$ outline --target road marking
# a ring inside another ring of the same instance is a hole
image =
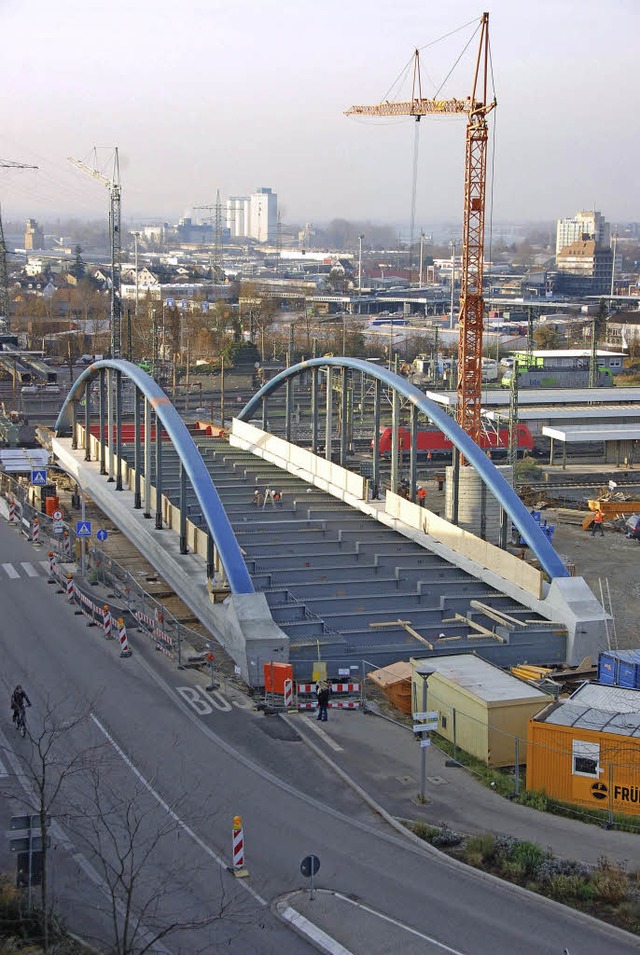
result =
[[[281,912],[282,917],[319,946],[328,955],[353,955],[355,954],[329,935],[290,906],[289,906]]]
[[[0,759],[0,778],[5,778],[9,775],[8,771]]]
[[[339,745],[320,727],[316,725],[317,721],[317,718],[307,717],[303,718],[305,727],[310,729],[316,733],[330,748],[336,752],[343,751],[343,747]]]
[[[176,690],[198,715],[207,715],[212,714],[213,710],[208,700],[201,695],[198,688],[191,686],[177,686]]]
[[[230,712],[232,709],[230,702],[226,700],[220,692],[214,690],[207,693],[207,697],[219,711],[226,712]]]
[[[15,579],[20,577],[20,575],[13,565],[10,563],[3,563],[0,565],[3,569],[9,578]]]
[[[31,562],[21,562],[21,566],[29,577],[35,577],[40,576],[38,572]]]
[[[350,898],[336,892],[334,896],[342,901],[362,910],[400,928],[406,932],[416,937],[426,941],[450,955],[465,955],[460,950],[454,949],[430,936],[426,935],[395,919]]]
[[[221,869],[228,871],[229,867],[222,857],[220,856],[191,829],[166,802],[137,768],[93,713],[91,718],[95,725],[108,741],[119,756],[144,787],[173,821],[211,858],[216,862]],[[244,880],[239,880],[237,884],[244,889],[263,907],[267,907],[267,902]]]
[[[44,560],[38,562],[39,565],[42,569],[48,576],[49,572],[49,561]]]

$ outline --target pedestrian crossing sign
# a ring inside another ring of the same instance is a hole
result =
[[[33,469],[31,473],[31,484],[39,486],[43,486],[47,484],[47,473],[46,469]]]
[[[91,521],[87,520],[76,522],[76,537],[92,537],[92,530]]]

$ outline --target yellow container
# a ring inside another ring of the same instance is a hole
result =
[[[320,680],[327,681],[327,663],[318,661],[314,663],[312,674],[312,682],[316,682]]]

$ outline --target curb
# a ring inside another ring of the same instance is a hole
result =
[[[414,845],[415,848],[435,857],[452,868],[473,876],[492,885],[499,885],[517,896],[529,899],[533,898],[556,908],[568,917],[572,917],[580,921],[586,919],[601,929],[605,926],[622,941],[633,942],[635,948],[640,948],[640,937],[589,914],[580,911],[541,894],[536,893],[470,865],[445,853],[418,837],[393,816],[372,796],[350,777],[348,773],[335,764],[331,757],[318,747],[287,715],[282,714],[281,718],[298,730],[301,740],[354,791],[368,806],[397,832]]]

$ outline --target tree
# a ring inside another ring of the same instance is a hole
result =
[[[26,753],[20,751],[16,753],[21,768],[17,775],[22,787],[21,801],[30,814],[38,815],[42,841],[42,870],[40,888],[40,904],[42,920],[42,945],[45,955],[49,952],[51,907],[49,895],[49,846],[51,826],[51,817],[57,813],[59,799],[64,786],[84,772],[96,753],[96,748],[81,749],[69,756],[65,741],[89,716],[88,711],[64,716],[60,705],[47,702],[41,721],[27,720],[27,736],[30,746]],[[10,798],[15,798],[16,794],[12,789]]]
[[[557,349],[561,344],[562,338],[559,332],[550,326],[540,325],[533,333],[534,341],[538,349],[544,350]]]
[[[84,279],[86,272],[86,267],[82,257],[82,248],[79,244],[74,247],[74,262],[69,271],[78,281]]]

